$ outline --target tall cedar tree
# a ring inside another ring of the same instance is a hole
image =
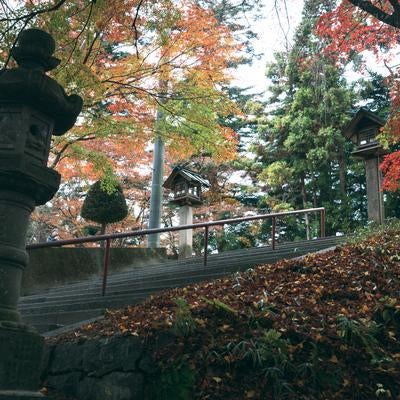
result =
[[[349,119],[353,98],[352,93],[342,75],[343,70],[337,68],[329,59],[320,56],[324,43],[313,34],[314,26],[321,9],[330,10],[331,1],[309,0],[305,2],[302,21],[296,31],[294,46],[290,52],[276,54],[275,62],[268,66],[267,73],[272,82],[272,95],[271,99],[273,110],[270,121],[261,134],[262,142],[257,143],[255,149],[263,168],[257,178],[266,184],[267,196],[266,202],[273,209],[304,208],[322,206],[326,207],[328,216],[327,227],[328,232],[352,230],[364,215],[357,214],[354,210],[363,209],[363,198],[355,194],[364,190],[359,166],[350,166],[351,144],[346,143],[342,134],[342,129]],[[313,227],[306,221],[309,230]],[[318,233],[310,231],[309,235]]]
[[[81,211],[81,216],[85,219],[101,224],[101,234],[105,233],[107,224],[118,222],[127,217],[128,209],[121,185],[117,184],[111,192],[102,187],[101,181],[96,181],[90,188],[84,201]]]

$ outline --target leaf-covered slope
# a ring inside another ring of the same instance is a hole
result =
[[[177,398],[220,399],[263,399],[294,398],[298,399],[397,398],[400,392],[400,305],[397,300],[400,293],[400,232],[391,230],[356,244],[343,246],[328,252],[310,255],[300,260],[281,261],[273,265],[267,265],[222,279],[165,292],[153,297],[143,304],[109,312],[104,320],[84,327],[78,331],[51,340],[63,341],[121,334],[152,336],[163,330],[169,330],[178,337],[175,345],[165,348],[157,355],[164,378],[163,384],[182,388]]]

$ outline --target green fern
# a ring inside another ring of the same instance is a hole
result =
[[[189,306],[184,298],[179,298],[174,300],[176,305],[175,318],[172,326],[172,330],[175,335],[184,337],[188,336],[194,332],[196,328],[196,324],[192,316],[191,311]]]

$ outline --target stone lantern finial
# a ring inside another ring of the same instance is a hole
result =
[[[18,39],[17,45],[11,52],[12,57],[15,59],[19,66],[30,69],[34,69],[38,66],[42,67],[45,72],[49,71],[55,68],[60,64],[60,60],[52,56],[55,50],[55,42],[51,35],[44,31],[34,28],[33,28],[22,31]]]
[[[19,67],[0,71],[0,104],[18,104],[31,107],[53,120],[51,134],[60,136],[73,127],[82,108],[83,102],[82,98],[77,94],[67,95],[63,87],[56,81],[44,73],[54,68],[61,62],[53,56],[55,45],[54,39],[46,32],[36,29],[27,29],[21,33],[17,45],[11,52]]]

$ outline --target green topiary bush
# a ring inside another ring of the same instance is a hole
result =
[[[121,221],[127,216],[128,210],[125,198],[120,184],[117,184],[112,192],[102,188],[101,181],[96,181],[90,188],[87,194],[81,210],[81,216],[85,219],[101,224],[101,234],[105,233],[106,227],[107,224]]]

